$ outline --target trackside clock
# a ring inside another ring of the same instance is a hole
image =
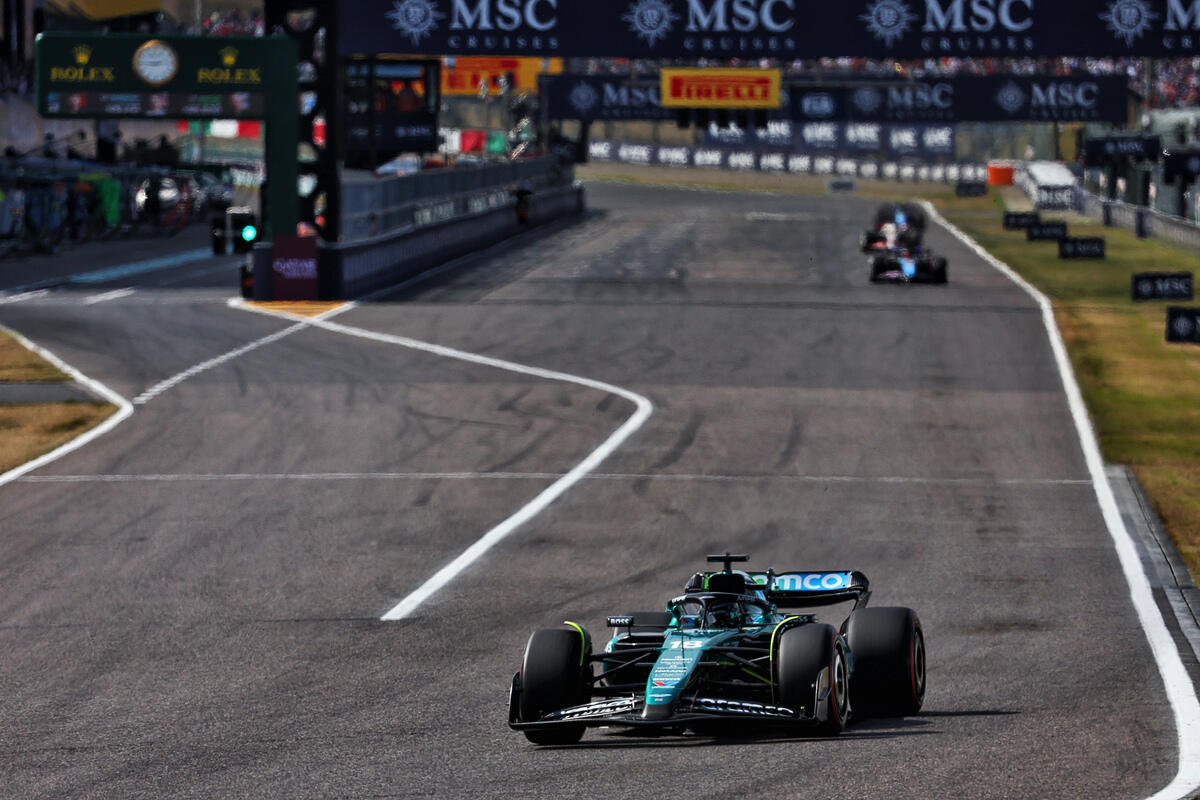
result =
[[[133,66],[137,75],[147,83],[153,86],[161,86],[167,83],[176,75],[179,65],[178,55],[170,45],[163,41],[155,39],[151,39],[142,44],[136,51],[133,58]]]

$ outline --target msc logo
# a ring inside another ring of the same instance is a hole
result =
[[[922,31],[928,33],[958,32],[989,33],[995,31],[997,26],[1011,33],[1023,32],[1032,26],[1033,0],[953,0],[944,6],[937,0],[926,0],[926,15]]]
[[[80,66],[87,65],[90,59],[92,53],[92,49],[89,45],[81,44],[73,48],[73,52],[75,63]]]
[[[887,91],[888,110],[902,109],[907,110],[947,110],[952,107],[954,98],[953,85],[946,83],[917,84],[900,87],[889,87]]]
[[[1074,83],[1070,82],[1057,82],[1048,84],[1034,83],[1032,87],[1032,103],[1034,107],[1094,108],[1096,104],[1100,86],[1093,82]]]
[[[660,105],[658,89],[653,87],[643,88],[633,88],[625,86],[616,86],[606,82],[603,87],[603,105],[610,107],[635,108],[656,107]]]
[[[558,0],[476,0],[473,6],[466,0],[454,0],[452,9],[450,30],[463,30],[489,31],[498,29],[504,31],[515,31],[523,25],[538,31],[549,31],[557,25],[556,15]]]
[[[774,33],[781,33],[789,30],[795,25],[795,0],[710,0],[707,4],[702,0],[688,0],[688,22],[685,30],[693,32],[727,33],[731,31],[746,33],[761,29]]]

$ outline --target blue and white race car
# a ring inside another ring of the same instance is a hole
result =
[[[921,709],[925,693],[925,647],[922,626],[914,610],[901,607],[866,608],[870,593],[867,577],[858,571],[785,572],[748,572],[731,568],[749,557],[727,553],[707,558],[723,564],[723,571],[696,573],[661,612],[640,612],[608,616],[612,637],[597,654],[590,633],[578,623],[567,621],[566,628],[535,631],[528,641],[520,670],[513,676],[509,705],[509,725],[537,745],[578,743],[588,727],[623,727],[636,730],[711,733],[746,724],[813,730],[824,736],[839,734],[853,717],[914,715]],[[815,613],[792,613],[790,609],[811,609],[849,603],[852,610],[838,627],[819,621]]]
[[[869,259],[870,282],[894,282],[905,283],[916,282],[945,284],[948,280],[948,264],[945,258],[934,254],[924,247],[897,247],[872,254]]]
[[[877,209],[873,228],[864,232],[860,238],[862,252],[875,252],[901,248],[915,248],[922,244],[925,225],[925,212],[920,206],[913,204],[884,204]]]

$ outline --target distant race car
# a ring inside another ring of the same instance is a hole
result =
[[[922,705],[926,686],[925,648],[921,623],[913,610],[901,607],[865,608],[870,594],[867,577],[858,571],[790,572],[748,572],[732,569],[733,563],[748,561],[747,555],[708,555],[708,562],[723,562],[723,571],[696,573],[663,612],[638,612],[607,617],[614,634],[600,653],[594,653],[591,636],[579,623],[567,621],[567,628],[535,631],[528,641],[520,670],[513,676],[509,704],[509,725],[537,745],[576,744],[589,726],[623,727],[655,733],[664,731],[710,733],[752,725],[814,730],[825,737],[839,734],[851,718],[916,715]],[[820,622],[814,613],[786,613],[779,610],[828,606],[852,601],[853,609],[839,627]]]
[[[946,258],[935,255],[926,248],[917,247],[912,249],[902,248],[887,250],[871,255],[868,260],[870,268],[870,281],[875,282],[903,282],[946,283],[948,279],[948,266]]]
[[[925,225],[925,212],[920,206],[913,204],[884,204],[877,209],[874,226],[860,237],[861,250],[865,252],[892,249],[898,247],[916,247],[922,244]]]

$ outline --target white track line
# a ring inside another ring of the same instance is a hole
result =
[[[117,411],[99,424],[59,447],[0,475],[0,486],[11,482],[30,472],[56,460],[96,439],[114,428],[133,413],[133,408],[129,401],[105,385],[84,375],[49,351],[37,345],[22,335],[0,324],[0,330],[14,337],[17,341],[61,370],[102,398],[118,407]]]
[[[0,294],[0,304],[8,304],[22,302],[51,294],[49,289],[39,289],[37,290],[24,291],[13,294]]]
[[[308,324],[333,332],[397,346],[478,365],[549,380],[569,383],[616,395],[633,403],[636,407],[634,413],[603,442],[577,465],[548,486],[522,507],[491,529],[382,616],[382,621],[393,621],[407,618],[428,599],[520,526],[534,517],[595,469],[643,424],[653,412],[653,404],[643,396],[615,385],[568,373],[529,366],[404,337],[381,333],[331,322],[327,318],[315,317]],[[348,303],[337,310],[342,311],[355,307],[356,303]],[[261,310],[248,306],[242,306],[253,311]]]
[[[1155,601],[1134,542],[1124,524],[1105,470],[1099,447],[1048,298],[1009,267],[944,218],[930,203],[922,201],[928,215],[969,247],[983,260],[1004,274],[1034,299],[1041,309],[1043,321],[1060,375],[1098,503],[1122,567],[1134,608],[1146,635],[1165,686],[1166,695],[1174,714],[1179,750],[1179,768],[1173,781],[1146,800],[1178,800],[1191,797],[1200,787],[1200,706],[1195,689]]]
[[[32,483],[95,483],[257,481],[330,481],[353,480],[406,481],[446,480],[555,480],[563,477],[565,473],[525,472],[467,472],[256,473],[82,474],[28,476],[20,480]],[[734,483],[758,484],[764,482],[788,483],[923,484],[931,485],[1056,487],[1063,486],[1091,486],[1091,479],[1006,479],[922,477],[783,474],[760,475],[665,473],[592,473],[586,476],[586,480]]]
[[[134,294],[135,290],[131,288],[123,288],[102,293],[88,297],[82,301],[82,304],[88,305],[115,300]]]
[[[136,405],[142,405],[167,390],[192,377],[221,365],[268,344],[278,341],[311,325],[318,319],[345,311],[347,306],[341,306],[311,318],[296,315],[270,314],[274,316],[285,316],[291,319],[297,320],[296,324],[275,333],[262,337],[247,344],[195,365],[150,387],[131,400]],[[226,303],[231,307],[239,307],[233,300]]]

